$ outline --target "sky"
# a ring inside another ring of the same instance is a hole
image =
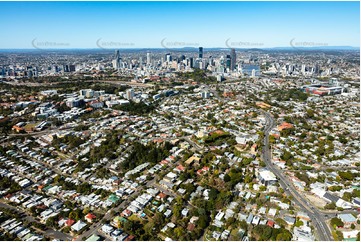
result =
[[[0,49],[35,48],[166,48],[197,47],[202,46],[206,48],[219,47],[251,48],[256,47],[289,47],[294,44],[301,47],[324,46],[350,46],[359,47],[360,37],[360,2],[0,2],[0,28],[2,33],[0,37]]]

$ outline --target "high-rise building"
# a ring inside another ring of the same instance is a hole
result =
[[[93,97],[95,93],[94,90],[90,89],[83,89],[79,91],[79,95],[83,97],[90,98],[92,98]]]
[[[203,47],[199,47],[199,53],[198,57],[201,58],[203,58]]]
[[[306,70],[306,65],[303,64],[301,67],[301,73],[304,74],[305,74]]]
[[[60,70],[59,69],[57,65],[53,65],[51,68],[51,71],[55,73],[56,73]]]
[[[226,57],[226,68],[229,68],[230,70],[231,66],[231,57],[232,56],[228,55]]]
[[[115,53],[115,58],[116,60],[120,58],[120,54],[119,50],[116,50]]]
[[[71,72],[75,72],[76,68],[75,65],[69,65],[69,71]]]
[[[194,60],[191,56],[189,59],[189,67],[193,68],[194,66]]]
[[[205,98],[210,98],[210,92],[208,91],[203,91],[201,94],[202,98],[207,99]]]
[[[63,71],[66,72],[74,72],[75,70],[75,65],[63,65]]]
[[[128,100],[132,100],[134,97],[134,90],[133,89],[130,89],[126,90],[126,97]]]
[[[253,78],[256,77],[256,70],[254,69],[252,69],[251,74],[252,79]]]
[[[116,50],[115,53],[115,58],[113,62],[113,67],[118,70],[121,68],[121,59],[119,50]]]
[[[231,71],[235,70],[236,64],[236,52],[234,48],[232,48],[231,51],[231,63],[230,67]]]
[[[193,68],[198,68],[199,70],[200,66],[200,62],[201,63],[200,59],[197,58],[195,61],[194,59]]]
[[[170,63],[172,61],[172,57],[170,53],[167,53],[165,57],[166,62]]]
[[[319,74],[320,68],[321,67],[317,64],[316,64],[314,72],[316,73],[314,74]]]
[[[1,74],[4,78],[6,74],[6,70],[4,66],[2,66]]]
[[[32,78],[33,76],[33,72],[34,71],[30,70],[28,71],[27,72],[27,77]]]
[[[211,56],[209,56],[208,63],[211,65],[213,65],[213,57]]]
[[[151,57],[149,51],[147,54],[147,63],[145,63],[149,66],[151,63]]]

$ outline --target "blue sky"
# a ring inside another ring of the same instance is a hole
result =
[[[0,2],[0,28],[2,33],[0,39],[0,49],[13,48],[33,48],[32,43],[40,45],[50,41],[55,48],[63,44],[63,48],[97,48],[97,44],[107,48],[112,41],[115,48],[121,47],[146,48],[160,48],[162,39],[164,44],[170,46],[176,42],[176,47],[182,47],[183,43],[188,46],[221,47],[226,47],[225,43],[228,38],[230,43],[245,45],[258,45],[264,47],[289,47],[291,39],[295,42],[304,42],[332,46],[354,46],[359,47],[360,35],[360,9],[359,2]]]

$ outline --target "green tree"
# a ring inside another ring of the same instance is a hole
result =
[[[224,177],[224,181],[227,182],[231,181],[231,177],[227,174],[225,174]]]
[[[266,225],[257,225],[253,228],[252,232],[252,235],[258,240],[266,241],[267,239],[268,241],[272,234],[272,228]]]
[[[292,154],[288,151],[284,151],[284,152],[281,157],[281,159],[285,160],[283,161],[288,161],[293,158]]]
[[[350,202],[352,198],[352,194],[349,192],[344,192],[343,197],[342,195],[342,199],[344,199],[346,201]]]
[[[331,210],[336,209],[336,205],[333,201],[332,203],[326,204],[324,207],[324,209],[330,209]]]
[[[280,227],[284,227],[287,226],[287,223],[285,222],[286,221],[281,218],[276,218],[275,221]]]
[[[344,239],[343,234],[341,231],[337,230],[336,229],[336,233],[339,241],[342,241]]]
[[[335,217],[333,218],[332,218],[330,222],[332,226],[341,227],[345,226],[344,225],[344,224],[341,219],[340,219],[336,217]]]
[[[288,231],[284,231],[286,232],[279,233],[276,238],[277,241],[291,241],[292,237],[292,234]]]
[[[210,200],[215,200],[217,197],[218,193],[219,193],[217,189],[213,188],[211,188],[208,194]]]
[[[51,227],[56,227],[58,218],[56,217],[58,216],[54,216],[49,218],[46,220],[46,226]]]
[[[355,175],[351,172],[349,171],[344,171],[346,172],[342,171],[338,171],[340,172],[338,173],[341,178],[341,179],[346,180],[353,180]]]
[[[185,233],[185,232],[183,228],[178,226],[178,227],[174,229],[174,233],[178,239],[179,238]]]
[[[352,193],[352,197],[354,197],[359,198],[360,196],[360,190],[358,189],[353,189]]]
[[[90,209],[91,208],[87,207],[83,209],[83,215],[87,215],[90,211]]]
[[[198,225],[200,229],[205,229],[208,225],[209,219],[208,221],[208,216],[204,214],[205,215],[200,215],[198,221]]]
[[[301,220],[297,220],[295,224],[296,227],[300,227],[303,226],[303,221]]]

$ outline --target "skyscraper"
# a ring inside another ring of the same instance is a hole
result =
[[[4,78],[6,74],[6,70],[4,66],[2,66],[1,74]]]
[[[189,59],[189,67],[193,68],[194,66],[194,60],[191,56]]]
[[[315,74],[319,74],[320,66],[317,64],[316,63],[315,69],[314,73],[315,71]]]
[[[170,53],[167,53],[165,57],[167,57],[165,59],[168,63],[172,61],[172,57]]]
[[[69,71],[71,72],[75,72],[76,68],[75,65],[69,65]]]
[[[301,73],[304,74],[306,73],[306,65],[302,64],[304,65],[301,65]]]
[[[208,63],[211,65],[213,65],[213,57],[211,56],[209,56]]]
[[[115,59],[119,59],[120,58],[120,54],[119,50],[116,50],[115,53]]]
[[[151,59],[150,54],[151,53],[147,52],[147,63],[145,63],[149,66],[151,63]]]
[[[236,64],[236,52],[234,48],[232,48],[231,51],[231,63],[230,67],[231,71],[235,70]]]
[[[115,53],[115,58],[113,62],[113,67],[118,70],[120,69],[121,65],[121,61],[120,54],[119,50],[116,50]]]
[[[63,65],[63,71],[65,72],[69,72],[69,65]]]
[[[203,58],[203,47],[199,47],[199,56],[197,57],[202,58]]]
[[[134,90],[133,89],[130,89],[126,90],[126,97],[128,100],[132,100],[134,96]]]
[[[210,98],[210,92],[206,90],[206,91],[201,92],[201,95],[203,99]]]
[[[232,69],[231,68],[231,57],[232,56],[228,55],[226,57],[226,68]]]
[[[256,70],[254,69],[252,69],[251,74],[252,79],[253,78],[256,77]]]

